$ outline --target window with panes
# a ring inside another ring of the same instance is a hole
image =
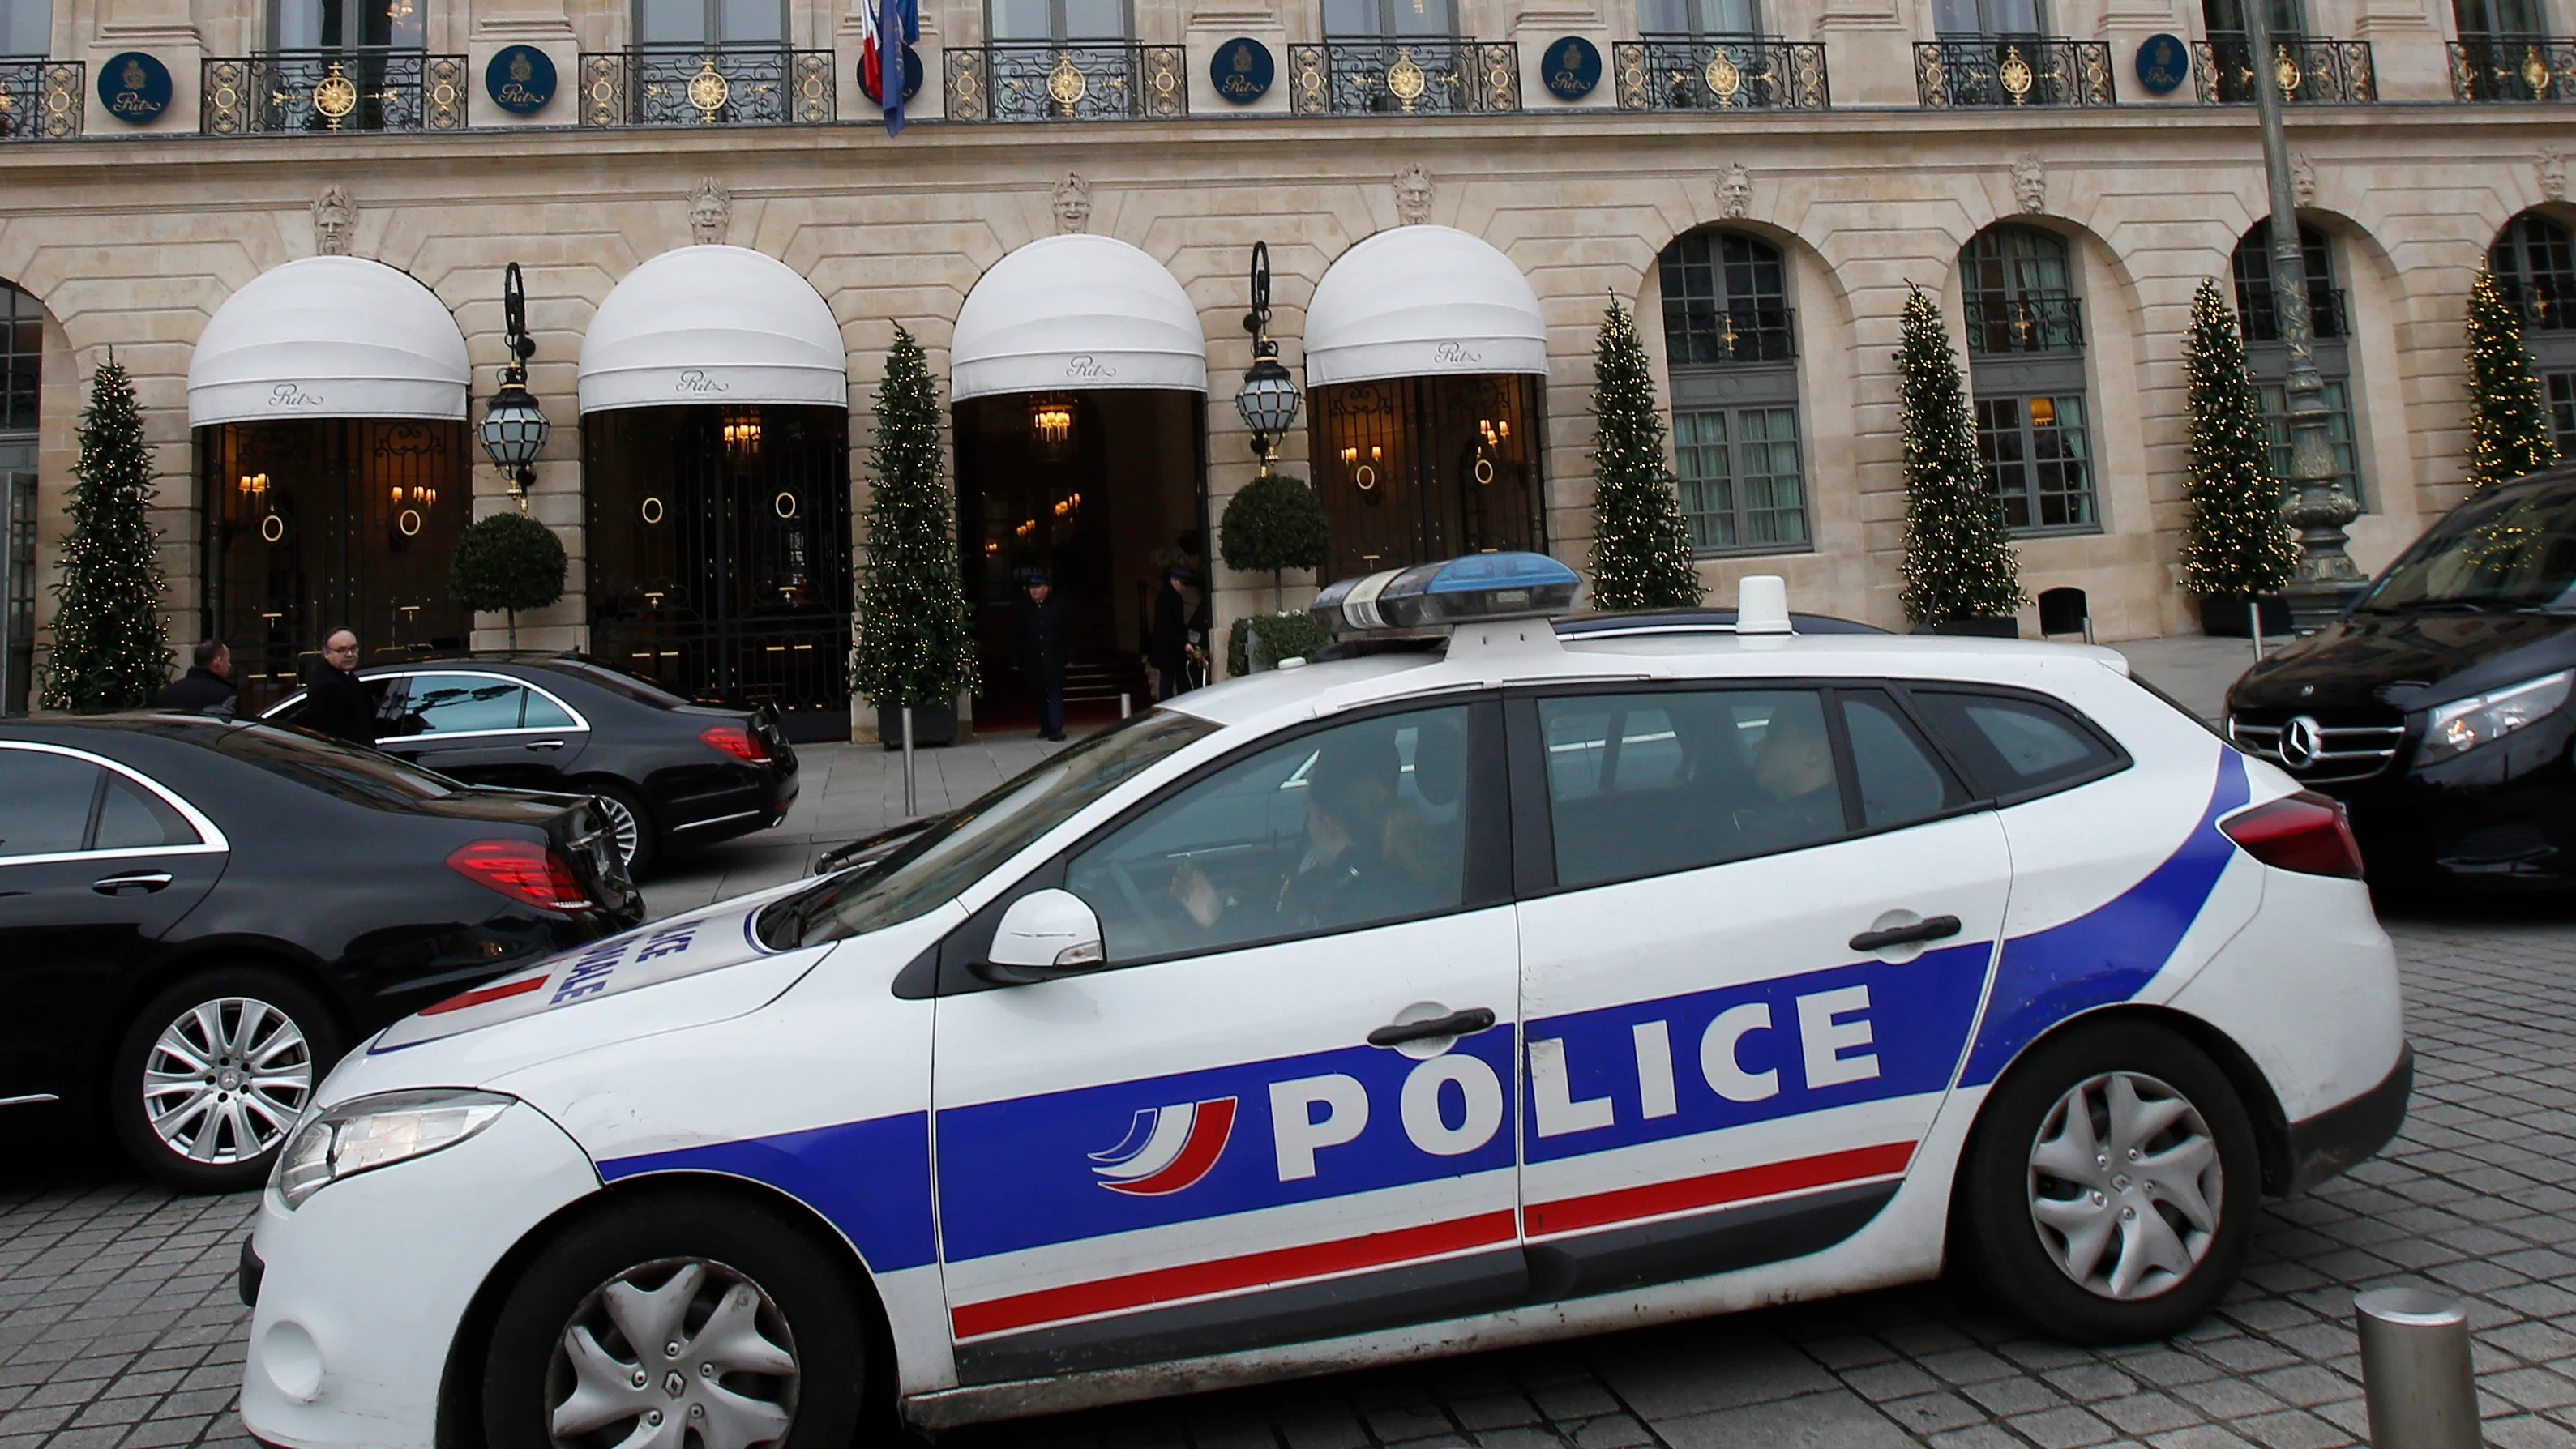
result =
[[[2001,223],[1977,234],[1959,254],[1969,343],[1969,371],[1980,458],[2007,528],[2017,531],[2090,531],[2101,527],[2091,448],[2081,313],[2072,247],[2058,234],[2027,225]]]
[[[990,38],[998,42],[1037,41],[1124,40],[1131,33],[1125,0],[989,0]]]
[[[2099,528],[2083,393],[2079,391],[1991,397],[1981,392],[1975,402],[1979,450],[2008,528],[2015,530],[2086,529]]]
[[[1937,34],[1947,38],[1969,38],[1991,36],[2040,36],[2046,33],[2046,14],[2041,0],[1935,0],[1934,15]]]
[[[0,433],[31,433],[37,428],[42,336],[42,308],[33,296],[5,283],[0,283],[0,368],[5,368],[5,393],[0,393]]]
[[[0,55],[15,57],[44,57],[50,53],[52,12],[50,0],[0,0]]]
[[[1685,235],[1666,248],[1659,260],[1678,494],[1697,552],[1758,552],[1808,548],[1812,537],[1805,494],[1793,312],[1789,306],[1786,259],[1777,247],[1756,235],[1725,229],[1706,229]]]
[[[1375,38],[1445,38],[1457,34],[1455,0],[1324,0],[1323,13],[1326,37],[1360,40]]]
[[[273,0],[270,12],[270,45],[277,50],[289,51],[364,48],[420,49],[425,43],[425,0]]]
[[[637,36],[641,46],[701,47],[705,46],[774,47],[784,45],[787,33],[784,0],[637,0]]]
[[[2453,9],[2459,35],[2463,41],[2491,40],[2502,37],[2541,39],[2549,34],[2543,0],[2453,0]]]
[[[2528,210],[2509,222],[2492,243],[2487,260],[2499,283],[2522,312],[2525,342],[2542,381],[2554,435],[2562,457],[2576,458],[2576,234],[2554,218]]]
[[[1639,0],[1639,23],[1641,32],[1650,36],[1728,37],[1759,35],[1761,31],[1759,0]]]
[[[2339,286],[2329,238],[2317,227],[2300,224],[2302,265],[2310,306],[2314,358],[2324,383],[2337,480],[2357,503],[2364,498],[2353,412],[2347,298]],[[2249,368],[2258,385],[2275,476],[2288,488],[2291,453],[2286,407],[2287,350],[2281,345],[2270,272],[2270,223],[2265,219],[2247,231],[2234,251],[2231,267]]]

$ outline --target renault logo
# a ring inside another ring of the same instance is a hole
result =
[[[2278,748],[2281,762],[2293,770],[2303,769],[2314,763],[2324,749],[2323,730],[2313,717],[2302,715],[2291,720],[2283,727]]]

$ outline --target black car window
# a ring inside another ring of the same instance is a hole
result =
[[[1065,887],[1097,912],[1111,963],[1238,949],[1289,937],[1344,930],[1460,909],[1465,892],[1469,707],[1458,705],[1369,718],[1317,731],[1234,760],[1131,818],[1069,861]]]
[[[648,682],[588,660],[566,660],[553,661],[548,667],[557,671],[575,675],[586,683],[616,694],[630,701],[666,710],[686,706],[691,701],[665,691]]]
[[[571,729],[580,727],[567,710],[543,693],[531,689],[526,691],[522,721],[524,727],[535,729]]]
[[[258,725],[208,733],[205,743],[223,753],[305,787],[356,804],[387,809],[402,809],[422,800],[447,797],[462,787],[445,777],[381,753],[314,735]]]
[[[197,844],[201,840],[194,828],[159,795],[111,771],[99,810],[93,849],[148,849]]]
[[[519,728],[528,691],[515,681],[479,675],[418,675],[408,678],[402,710],[403,736],[428,736],[486,732]]]
[[[0,748],[0,800],[7,801],[6,811],[0,811],[0,858],[79,851],[84,848],[102,769],[84,760],[44,751]]]
[[[1815,690],[1687,689],[1544,698],[1536,702],[1546,766],[1558,885],[1579,886],[1685,870],[1822,843],[1846,832],[1844,807],[1821,695]]]
[[[1971,774],[1982,794],[2000,798],[2026,797],[2093,778],[2119,766],[2119,757],[2091,730],[2065,709],[2023,697],[1918,688],[1913,695],[1943,742]]]
[[[1966,804],[1966,794],[1944,771],[1886,694],[1873,691],[1842,694],[1841,699],[1865,826],[1873,829],[1900,826],[1927,819]]]

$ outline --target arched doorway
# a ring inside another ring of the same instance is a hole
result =
[[[2541,378],[2555,439],[2562,457],[2576,457],[2576,233],[2555,217],[2535,209],[2519,213],[2498,233],[2489,250],[2489,265],[2506,295],[2521,310],[2525,339]]]
[[[1043,570],[1066,607],[1070,639],[1067,712],[1114,718],[1121,695],[1138,708],[1151,696],[1144,656],[1164,573],[1176,563],[1198,575],[1191,603],[1204,597],[1207,523],[1204,490],[1206,345],[1196,309],[1171,273],[1148,253],[1110,237],[1071,233],[1032,242],[1008,254],[980,279],[961,308],[952,345],[952,399],[963,581],[975,613],[983,691],[975,707],[979,727],[1016,728],[1035,719],[1015,669],[1016,617],[1026,573]]]
[[[36,298],[11,284],[0,281],[0,715],[24,714],[28,709],[33,668],[36,585],[37,450],[44,312]]]
[[[1480,239],[1449,227],[1412,224],[1361,241],[1327,270],[1308,307],[1305,343],[1313,482],[1325,506],[1332,541],[1326,579],[1481,551],[1545,549],[1542,484],[1546,332],[1533,289],[1511,260]]]
[[[1970,381],[1980,454],[2009,529],[2017,534],[2097,532],[2102,528],[2093,465],[2084,355],[2085,331],[2072,250],[2064,237],[2042,228],[2019,223],[1997,223],[1976,234],[1958,255],[1965,300]]]
[[[1658,258],[1678,493],[1695,551],[1706,554],[1775,552],[1811,548],[1789,270],[1780,249],[1759,236],[1733,228],[1703,228],[1676,239]]]
[[[190,422],[195,433],[206,560],[205,632],[230,646],[245,713],[292,693],[329,631],[346,625],[357,633],[368,663],[466,646],[472,617],[447,596],[448,559],[470,515],[472,453],[465,416],[469,372],[464,342],[443,302],[410,275],[373,260],[322,255],[290,262],[259,276],[219,307],[199,340],[189,368]]]
[[[2355,429],[2349,311],[2326,233],[2303,221],[2299,226],[2303,270],[2309,302],[2314,358],[2322,379],[2337,481],[2357,503],[2364,502]],[[2247,230],[2232,255],[2231,270],[2249,367],[2261,398],[2273,471],[2286,485],[2291,476],[2292,451],[2286,399],[2287,354],[2281,340],[2271,273],[2271,225],[2268,217]]]
[[[801,275],[764,253],[704,244],[654,257],[612,289],[585,334],[579,366],[586,511],[586,597],[592,652],[603,661],[692,699],[772,706],[794,739],[847,739],[851,589],[846,354],[831,310]]]

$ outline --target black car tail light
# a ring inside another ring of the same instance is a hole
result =
[[[535,843],[486,839],[463,846],[448,856],[448,865],[475,882],[515,900],[549,910],[566,911],[589,909],[593,902],[568,864],[551,850]]]
[[[2221,822],[2220,829],[2249,854],[2269,865],[2296,872],[2359,879],[2364,875],[2362,858],[2342,804],[2326,795],[2304,791],[2263,804]]]
[[[758,764],[768,763],[773,756],[766,743],[742,725],[719,725],[706,728],[699,736],[702,742],[747,763]]]

